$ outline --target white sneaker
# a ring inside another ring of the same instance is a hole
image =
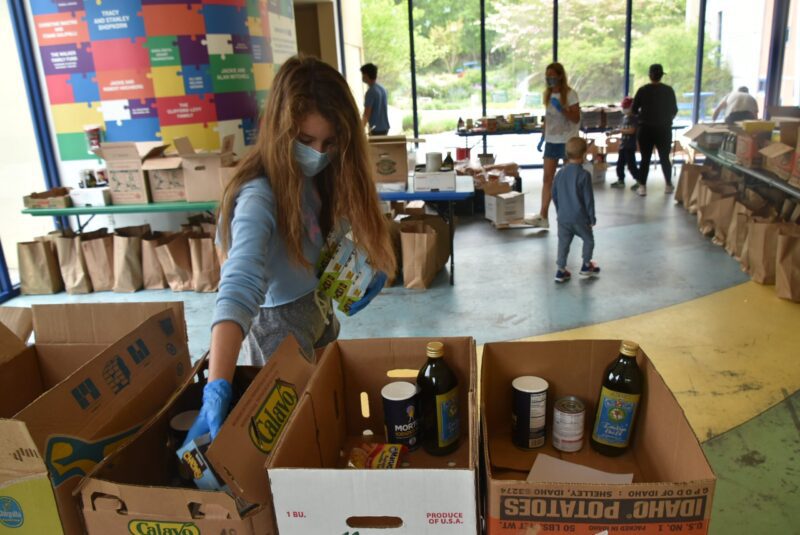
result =
[[[668,195],[674,193],[674,186],[671,184],[667,184],[665,188],[665,189],[664,193]]]
[[[537,228],[549,229],[549,223],[548,219],[544,218],[539,214],[532,216],[526,216],[523,221],[527,224]]]
[[[641,185],[637,188],[636,193],[641,197],[646,196],[647,194],[645,185]]]

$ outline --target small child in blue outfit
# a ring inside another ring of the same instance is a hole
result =
[[[567,259],[571,243],[576,234],[583,240],[583,258],[580,275],[586,277],[598,276],[601,270],[592,260],[594,246],[593,227],[596,223],[594,200],[591,176],[583,167],[587,146],[586,141],[579,137],[571,137],[566,144],[567,163],[555,177],[552,192],[552,198],[557,210],[558,228],[558,246],[557,271],[555,277],[556,283],[562,283],[571,279],[571,274],[566,268]]]

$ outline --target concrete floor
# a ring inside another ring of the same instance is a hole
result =
[[[640,341],[680,401],[719,478],[711,525],[711,534],[800,533],[800,475],[797,461],[800,450],[800,396],[800,366],[795,362],[800,341],[800,307],[775,298],[773,289],[750,283],[736,261],[697,232],[695,219],[664,194],[660,172],[651,172],[648,197],[640,198],[630,191],[613,190],[606,185],[596,188],[597,219],[595,259],[602,268],[601,278],[554,285],[556,233],[530,229],[497,231],[479,216],[460,218],[455,240],[455,287],[448,286],[448,273],[442,272],[428,291],[411,291],[398,286],[385,290],[361,315],[342,319],[341,338],[448,335],[471,335],[481,344],[492,341],[533,338],[631,337]],[[43,296],[18,298],[7,304],[24,307],[33,303],[183,299],[192,355],[198,358],[207,348],[214,295],[149,291],[132,294],[101,293],[84,296]],[[527,211],[534,212],[539,204],[540,172],[523,172]],[[572,247],[570,267],[578,271],[580,242]]]

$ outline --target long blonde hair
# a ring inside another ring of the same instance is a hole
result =
[[[386,273],[394,273],[396,262],[386,222],[379,208],[378,195],[372,178],[367,143],[356,104],[345,79],[332,67],[315,58],[300,55],[288,59],[278,71],[265,106],[256,143],[240,162],[236,174],[225,188],[220,206],[219,222],[223,246],[226,251],[230,244],[230,227],[237,195],[242,186],[252,180],[267,176],[276,201],[276,220],[290,258],[306,268],[310,265],[303,253],[304,222],[302,217],[303,175],[293,156],[293,144],[298,135],[301,122],[310,113],[317,112],[332,124],[335,130],[336,153],[331,162],[315,179],[322,202],[320,225],[325,236],[338,221],[345,220],[350,223],[355,240],[366,252],[374,267]]]
[[[553,70],[560,78],[560,95],[562,106],[567,109],[568,105],[567,99],[569,91],[573,89],[569,86],[566,72],[562,64],[555,62],[548,65],[545,70],[545,74],[549,70]],[[544,98],[545,107],[549,104],[553,89],[548,86],[545,92],[545,100]]]

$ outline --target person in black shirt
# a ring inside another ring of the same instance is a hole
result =
[[[633,111],[639,118],[638,142],[642,157],[639,172],[639,183],[634,187],[640,196],[646,196],[646,186],[653,149],[657,148],[662,171],[666,180],[665,194],[671,194],[675,191],[671,181],[671,171],[670,152],[672,144],[672,121],[677,113],[677,103],[673,88],[660,82],[665,73],[661,64],[652,64],[649,69],[650,83],[639,88],[634,98]]]

